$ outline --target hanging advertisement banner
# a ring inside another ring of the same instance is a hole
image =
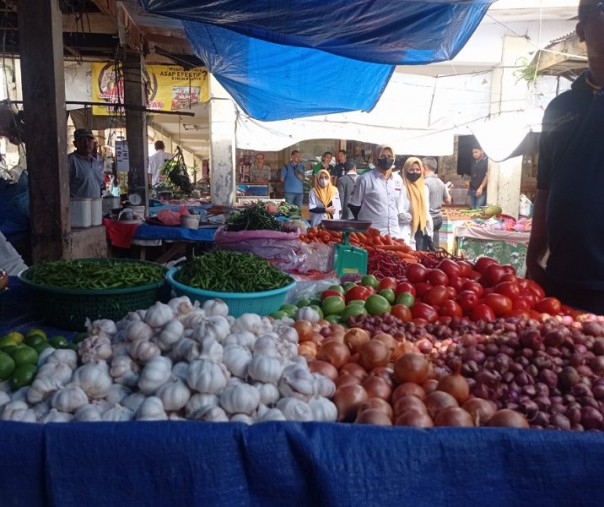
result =
[[[147,65],[144,72],[144,80],[147,90],[147,107],[152,110],[163,111],[184,111],[201,102],[207,102],[209,98],[209,78],[207,69],[199,68],[185,70],[179,66],[157,65]],[[124,104],[123,89],[123,75],[120,66],[113,63],[92,63],[92,102],[106,102],[108,106],[93,106],[93,115],[113,115],[123,113],[123,107],[112,105],[113,104]]]

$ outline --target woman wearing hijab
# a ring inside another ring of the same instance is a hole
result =
[[[422,163],[418,157],[409,157],[404,164],[402,172],[404,184],[404,189],[401,193],[401,212],[399,219],[403,239],[416,250],[424,250],[433,249],[431,238],[433,234],[433,225],[429,210],[429,190],[425,184],[422,169]]]
[[[316,176],[314,185],[309,194],[309,211],[311,214],[311,225],[315,226],[325,219],[339,219],[341,211],[341,204],[337,188],[331,183],[330,174],[327,170],[320,170]]]

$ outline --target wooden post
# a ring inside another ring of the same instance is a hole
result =
[[[138,193],[142,199],[141,205],[147,206],[148,201],[147,182],[147,165],[148,157],[146,112],[126,109],[126,126],[129,157],[128,194]],[[124,104],[138,105],[146,108],[146,95],[143,81],[144,59],[141,53],[128,52],[123,64],[124,86]]]
[[[25,130],[29,179],[32,255],[34,264],[44,260],[53,260],[70,257],[69,180],[66,151],[66,121],[63,55],[62,15],[58,0],[38,1],[20,0],[18,6],[18,16]]]

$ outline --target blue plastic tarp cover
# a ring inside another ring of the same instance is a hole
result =
[[[149,12],[181,19],[194,50],[217,80],[222,84],[246,114],[260,120],[277,120],[358,110],[369,111],[376,104],[397,64],[424,64],[452,59],[465,44],[494,0],[356,0],[301,0],[285,2],[281,0],[220,0],[208,2],[193,0],[139,0]]]

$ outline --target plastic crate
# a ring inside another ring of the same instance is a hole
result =
[[[27,288],[30,294],[31,308],[34,318],[41,319],[46,323],[60,329],[76,331],[85,331],[85,323],[87,318],[91,320],[104,319],[119,320],[132,311],[148,308],[159,300],[163,300],[163,288],[165,284],[165,279],[141,286],[121,289],[70,289],[60,288],[33,282],[30,278],[35,266],[19,274],[19,279]],[[146,262],[129,259],[106,259],[107,262],[111,261],[137,263]],[[86,259],[83,261],[99,261],[99,259]]]
[[[255,313],[261,315],[268,315],[273,312],[278,310],[284,303],[288,292],[295,286],[295,281],[281,288],[274,290],[250,293],[234,293],[210,291],[191,287],[181,283],[174,279],[175,274],[179,268],[173,268],[168,271],[167,278],[168,282],[178,296],[187,296],[193,301],[197,301],[201,303],[211,299],[220,299],[228,305],[229,309],[229,315],[237,317],[245,313]]]

